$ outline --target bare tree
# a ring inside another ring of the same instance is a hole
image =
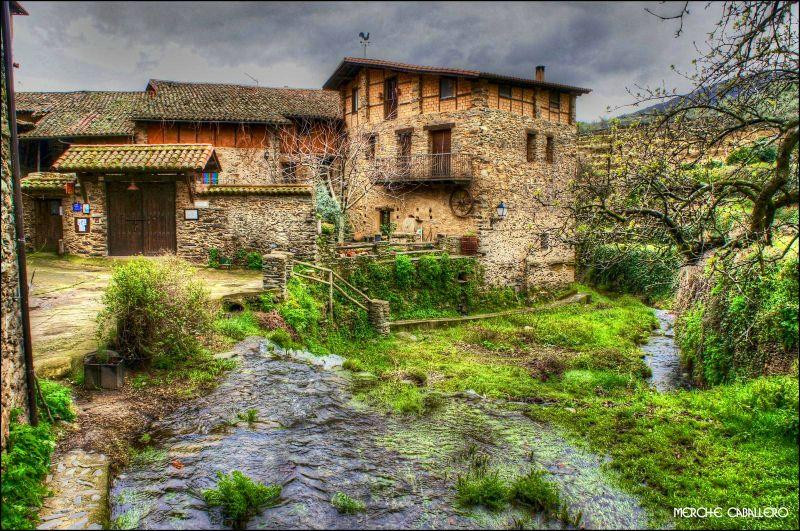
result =
[[[406,169],[402,161],[377,158],[375,152],[375,137],[358,129],[348,131],[339,120],[301,120],[293,127],[284,131],[282,141],[285,146],[286,156],[294,175],[286,178],[308,181],[325,190],[336,207],[337,241],[343,241],[352,212],[361,205],[370,194],[381,194],[390,198],[399,198],[408,188],[402,184]]]
[[[608,159],[599,164],[586,164],[574,182],[575,212],[579,227],[578,238],[623,242],[662,243],[674,246],[687,263],[694,263],[710,251],[724,254],[748,247],[760,250],[774,245],[774,233],[789,234],[790,247],[797,238],[798,175],[797,171],[799,62],[796,1],[724,2],[721,17],[695,63],[695,72],[683,75],[692,82],[692,89],[682,94],[661,89],[638,88],[633,93],[637,105],[669,101],[628,126],[616,126],[606,133]],[[776,151],[775,163],[753,164],[751,159],[720,167],[709,160],[755,141]],[[658,15],[663,20],[682,20],[690,12],[684,5],[679,13]]]

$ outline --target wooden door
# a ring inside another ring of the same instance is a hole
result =
[[[397,142],[398,171],[401,176],[409,176],[411,172],[411,133],[409,132],[398,133]]]
[[[386,79],[384,83],[384,111],[385,119],[393,119],[397,117],[397,105],[398,101],[397,94],[397,77],[391,77],[393,78]]]
[[[432,145],[432,174],[437,177],[445,177],[450,175],[451,163],[451,129],[431,131]]]
[[[137,190],[128,190],[130,182],[107,182],[108,238],[110,255],[123,256],[139,254],[156,255],[176,251],[175,214],[175,187],[173,182],[137,182]]]
[[[146,183],[141,187],[142,195],[142,216],[144,220],[143,247],[143,255],[157,255],[176,252],[175,211],[175,187],[174,182],[159,182],[157,183]]]
[[[35,209],[35,223],[33,243],[34,250],[38,251],[57,252],[59,242],[63,237],[63,222],[60,199],[37,199],[34,201]]]

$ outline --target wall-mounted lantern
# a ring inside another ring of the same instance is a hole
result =
[[[502,201],[496,206],[497,217],[499,220],[503,220],[506,218],[507,214],[507,209],[508,211],[506,204]]]
[[[136,185],[134,181],[131,181],[130,185],[125,189],[128,191],[138,191],[139,189],[137,185]]]

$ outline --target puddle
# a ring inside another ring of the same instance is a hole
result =
[[[351,398],[347,372],[335,369],[342,361],[337,357],[316,358],[307,353],[283,351],[253,338],[236,346],[239,365],[214,392],[189,404],[153,426],[154,449],[114,480],[111,492],[111,518],[124,528],[203,529],[226,527],[218,508],[209,509],[202,499],[202,491],[215,485],[217,472],[240,470],[259,482],[283,484],[281,504],[265,510],[249,521],[248,528],[508,528],[511,517],[520,515],[511,510],[493,514],[482,511],[468,513],[453,506],[455,475],[466,466],[459,457],[467,446],[485,451],[502,474],[512,477],[535,466],[547,469],[574,511],[582,511],[585,527],[642,527],[647,521],[633,498],[614,488],[603,473],[601,458],[576,449],[547,427],[534,422],[512,407],[486,401],[449,400],[444,407],[425,417],[386,416],[372,411]],[[357,515],[340,515],[329,503],[338,490],[366,502],[367,512]],[[236,421],[237,414],[254,408],[258,413],[256,422]],[[559,527],[560,523],[534,520],[539,527]]]
[[[645,361],[651,369],[652,375],[649,381],[653,387],[662,392],[680,388],[685,389],[690,388],[690,384],[680,363],[679,350],[674,338],[674,327],[675,315],[666,310],[654,309],[655,314],[659,322],[659,330],[653,334],[647,344],[640,348],[645,352]]]

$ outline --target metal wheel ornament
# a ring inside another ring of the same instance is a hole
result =
[[[451,193],[449,204],[452,212],[459,217],[466,217],[471,213],[474,207],[474,200],[469,191],[465,188],[458,188]]]

